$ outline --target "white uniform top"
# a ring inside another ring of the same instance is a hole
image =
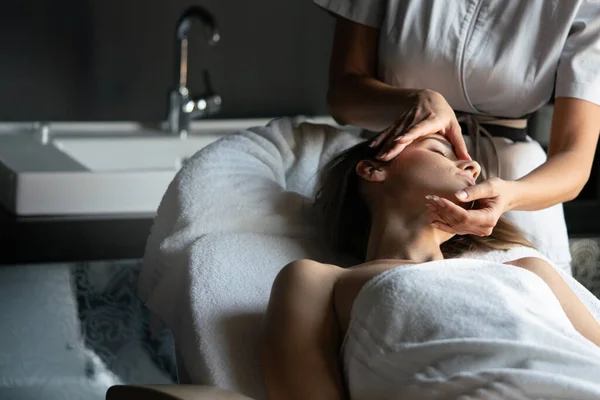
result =
[[[381,30],[379,45],[379,79],[396,87],[411,88],[428,88],[441,93],[456,111],[510,118],[519,118],[531,113],[550,101],[554,89],[556,97],[572,97],[586,100],[600,105],[600,0],[317,0],[315,3],[340,16]]]

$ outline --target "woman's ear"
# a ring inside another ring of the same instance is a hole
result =
[[[369,160],[360,160],[356,166],[356,172],[359,176],[367,181],[374,182],[381,182],[385,180],[386,176],[386,168],[380,163],[375,161]]]

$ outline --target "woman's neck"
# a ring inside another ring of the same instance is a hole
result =
[[[366,262],[382,259],[394,259],[410,261],[419,263],[444,259],[439,245],[449,239],[451,235],[431,227],[427,222],[424,209],[407,213],[385,211],[373,214],[366,256]]]

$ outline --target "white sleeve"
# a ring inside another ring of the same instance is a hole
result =
[[[313,0],[315,4],[333,13],[349,20],[375,28],[380,28],[384,19],[387,2],[387,0]]]
[[[573,97],[589,101],[600,105],[600,2],[596,0],[584,0],[581,5],[573,22],[570,33],[566,40],[558,66],[556,82],[556,92],[555,97]]]

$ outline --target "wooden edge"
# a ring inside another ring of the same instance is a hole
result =
[[[110,387],[106,394],[106,400],[208,400],[251,400],[249,397],[233,392],[215,387],[199,385],[180,385],[175,384],[171,385],[118,385]]]

